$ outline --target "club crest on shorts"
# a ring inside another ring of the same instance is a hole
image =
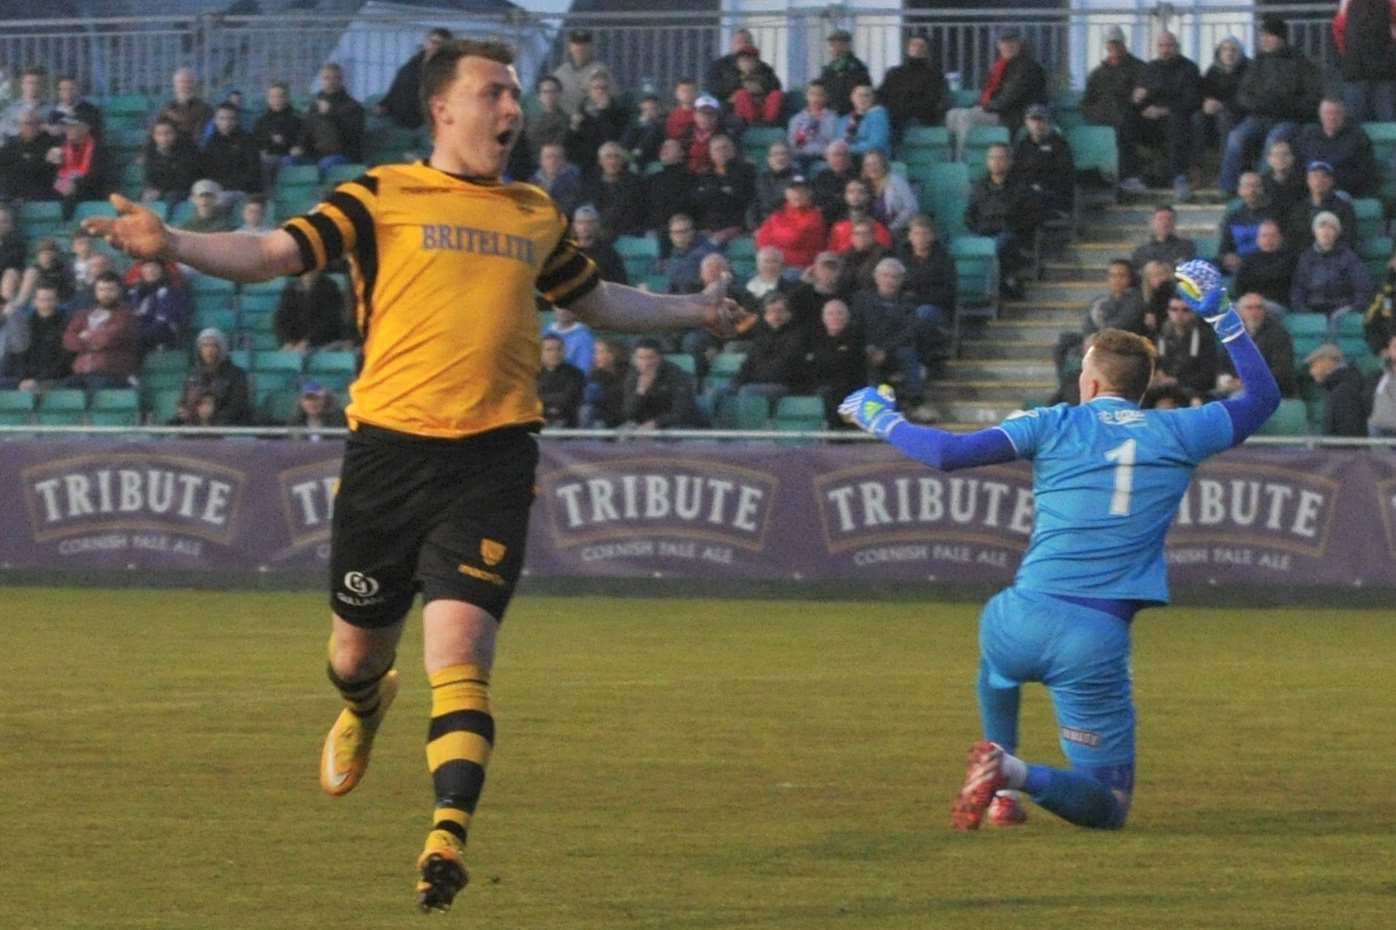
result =
[[[343,581],[344,587],[354,594],[364,598],[373,597],[379,590],[380,586],[377,580],[358,571],[352,571],[345,574]]]
[[[481,556],[486,565],[493,566],[500,564],[507,554],[507,548],[505,544],[495,540],[486,538],[481,540],[480,551]]]

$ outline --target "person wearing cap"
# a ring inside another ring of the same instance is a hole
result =
[[[193,214],[182,223],[179,228],[190,232],[207,233],[231,231],[236,227],[228,208],[223,201],[223,189],[218,183],[210,179],[205,178],[194,182],[190,192],[190,199],[194,207]]]
[[[629,119],[626,109],[615,93],[610,72],[602,71],[593,74],[588,80],[586,100],[570,115],[570,128],[565,142],[569,160],[580,166],[594,165],[602,145],[607,142],[618,142],[624,135]]]
[[[878,101],[887,109],[894,133],[899,138],[907,126],[914,121],[923,126],[936,126],[941,124],[949,107],[949,89],[944,73],[930,58],[930,43],[926,35],[918,32],[907,38],[903,63],[888,69],[877,91]]]
[[[809,266],[824,247],[826,240],[826,228],[822,211],[814,204],[812,190],[804,175],[794,175],[783,191],[784,204],[767,216],[756,231],[755,240],[759,248],[775,248],[779,250],[786,266],[803,269]]]
[[[64,337],[64,348],[73,354],[72,375],[63,382],[63,386],[91,391],[102,389],[130,387],[130,377],[139,369],[140,354],[138,325],[134,316],[124,302],[124,290],[119,276],[114,272],[104,272],[94,284],[95,306],[80,310],[70,318]]]
[[[890,152],[892,147],[891,126],[886,109],[876,102],[876,97],[872,84],[857,85],[851,92],[853,110],[840,118],[839,133],[848,144],[851,152],[859,158],[872,151]]]
[[[184,137],[193,142],[201,138],[204,128],[214,115],[213,108],[198,95],[198,77],[192,68],[184,66],[176,69],[171,75],[172,98],[163,105],[157,115],[157,119],[166,119],[173,123]]]
[[[1372,143],[1366,132],[1348,116],[1346,106],[1342,99],[1330,96],[1321,102],[1318,109],[1318,123],[1306,125],[1299,131],[1296,147],[1300,158],[1305,162],[1324,161],[1333,167],[1336,188],[1352,197],[1372,196],[1376,191],[1381,174],[1374,156]]]
[[[1073,154],[1067,140],[1052,126],[1050,111],[1045,104],[1032,104],[1025,113],[1026,132],[1019,138],[1012,152],[1011,176],[1036,200],[1039,214],[1044,217],[1071,215],[1074,206],[1076,173]]]
[[[62,140],[43,131],[42,114],[34,108],[23,112],[18,118],[18,133],[8,139],[0,149],[0,198],[41,201],[58,199],[53,187],[58,167],[57,154]]]
[[[347,331],[344,294],[333,278],[323,274],[320,270],[310,270],[287,282],[280,295],[273,319],[273,331],[282,350],[306,353],[341,342],[350,336]]]
[[[1336,190],[1333,167],[1324,161],[1313,161],[1306,166],[1305,180],[1307,188],[1307,196],[1291,208],[1285,223],[1285,237],[1293,249],[1302,250],[1313,242],[1313,222],[1319,214],[1325,212],[1333,214],[1339,222],[1340,240],[1351,246],[1356,244],[1357,219],[1350,201]]]
[[[824,158],[824,148],[838,137],[838,118],[828,106],[828,90],[822,82],[815,78],[805,86],[805,106],[788,121],[787,128],[787,140],[803,171],[809,172],[814,162]]]
[[[1262,21],[1258,52],[1246,68],[1236,98],[1237,105],[1248,113],[1226,138],[1219,184],[1224,194],[1234,194],[1240,173],[1253,163],[1262,138],[1266,149],[1278,139],[1291,139],[1300,124],[1314,119],[1322,94],[1322,80],[1319,68],[1301,52],[1287,43],[1287,23],[1279,16],[1267,15]]]
[[[235,192],[241,194],[261,193],[263,183],[261,156],[255,138],[240,127],[238,110],[230,104],[224,103],[217,108],[213,121],[214,132],[201,152],[198,161],[198,172],[200,176],[217,182],[225,192]]]
[[[105,154],[91,133],[89,125],[79,116],[63,117],[64,143],[60,146],[53,189],[62,198],[65,219],[71,217],[79,201],[99,199],[104,192],[105,178]]]
[[[418,129],[424,123],[420,96],[421,74],[425,65],[453,35],[450,30],[443,27],[437,27],[430,30],[423,39],[421,46],[397,71],[388,91],[376,107],[376,113],[390,117],[397,125],[407,129]]]
[[[1194,172],[1201,163],[1206,149],[1220,143],[1224,144],[1231,131],[1247,113],[1237,100],[1241,81],[1249,64],[1249,59],[1240,40],[1233,36],[1227,36],[1216,45],[1212,63],[1202,77],[1202,106],[1193,116]]]
[[[1336,331],[1338,318],[1354,311],[1363,312],[1372,300],[1374,289],[1366,266],[1350,246],[1339,240],[1342,232],[1341,220],[1332,213],[1325,211],[1315,215],[1312,225],[1313,244],[1300,253],[1292,281],[1288,310],[1292,313],[1316,312],[1328,316],[1330,332]]]
[[[568,36],[565,59],[551,72],[561,85],[560,106],[570,117],[579,112],[587,99],[591,79],[600,72],[609,75],[610,71],[605,63],[596,59],[592,35],[589,30],[572,30]]]
[[[286,425],[306,430],[306,434],[295,437],[315,441],[321,439],[319,432],[325,430],[342,429],[347,426],[347,419],[342,408],[325,386],[314,380],[304,382],[301,388],[296,409],[287,420]]]
[[[1191,197],[1190,172],[1194,155],[1191,138],[1192,116],[1201,106],[1201,75],[1195,63],[1180,54],[1177,36],[1167,31],[1159,33],[1156,42],[1158,57],[1147,63],[1131,96],[1132,103],[1118,132],[1121,190],[1133,193],[1143,192],[1146,188],[1141,177],[1137,147],[1141,144],[1162,145],[1167,153],[1168,173],[1172,180],[1175,200],[1185,202]]]
[[[646,220],[644,183],[641,176],[630,171],[625,150],[618,142],[608,141],[599,146],[592,169],[585,177],[582,193],[582,202],[591,205],[599,213],[601,237],[610,243],[620,236],[634,236],[644,234]]]
[[[696,175],[711,171],[712,165],[709,149],[712,139],[722,131],[721,122],[721,106],[718,100],[710,95],[705,94],[697,98],[694,105],[694,120],[686,140],[688,169]]]
[[[854,55],[851,48],[852,35],[844,29],[837,29],[826,36],[830,59],[820,72],[819,79],[827,89],[831,108],[841,117],[853,110],[851,95],[854,88],[864,84],[872,84],[871,76],[866,65]]]
[[[1022,127],[1026,108],[1033,103],[1045,103],[1047,99],[1047,80],[1045,71],[1026,49],[1021,34],[1015,30],[1007,30],[999,35],[997,42],[998,57],[993,64],[975,107],[949,109],[946,115],[945,125],[954,137],[956,159],[962,161],[970,132],[976,126],[1006,126],[1012,134]]]
[[[1080,112],[1088,123],[1112,126],[1118,130],[1123,123],[1126,113],[1133,107],[1132,96],[1146,63],[1129,51],[1124,31],[1116,24],[1106,30],[1104,42],[1105,58],[1088,74]]]
[[[794,165],[790,146],[782,140],[776,140],[767,148],[765,165],[757,174],[755,180],[755,195],[747,210],[746,221],[748,228],[756,229],[773,212],[779,209],[785,202],[784,192],[796,175],[801,173]]]
[[[102,136],[104,122],[101,110],[94,104],[87,100],[83,99],[78,79],[70,75],[63,75],[58,78],[57,87],[57,99],[49,113],[48,118],[49,132],[56,133],[64,118],[71,117],[79,119],[86,123],[93,137],[100,140]]]
[[[1332,22],[1332,34],[1337,52],[1343,99],[1354,122],[1378,121],[1387,122],[1396,121],[1396,35],[1396,0],[1342,0]]]
[[[1324,343],[1311,351],[1304,360],[1311,379],[1325,390],[1320,434],[1329,436],[1364,437],[1368,435],[1367,419],[1368,415],[1365,393],[1365,380],[1360,372],[1348,364],[1341,348],[1334,343]]]

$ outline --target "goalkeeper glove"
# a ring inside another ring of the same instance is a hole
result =
[[[849,394],[839,406],[839,412],[844,418],[880,439],[886,440],[894,428],[906,420],[896,409],[891,387],[884,385],[879,388],[866,387]]]
[[[1191,260],[1179,265],[1175,272],[1178,295],[1191,310],[1206,321],[1214,330],[1223,343],[1230,342],[1244,332],[1244,324],[1231,305],[1226,291],[1221,282],[1221,275],[1214,266],[1204,260]]]

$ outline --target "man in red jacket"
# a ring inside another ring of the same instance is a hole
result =
[[[72,364],[73,375],[62,382],[63,387],[90,390],[130,387],[129,379],[137,370],[139,363],[138,327],[134,316],[124,303],[121,279],[113,270],[101,274],[93,285],[96,306],[79,312],[71,319],[64,336],[64,349],[75,354]]]
[[[812,190],[807,179],[797,173],[784,191],[785,205],[767,217],[756,232],[756,241],[759,248],[774,247],[781,250],[785,266],[803,269],[812,264],[817,254],[823,250],[826,240],[826,230],[822,211],[814,205]]]

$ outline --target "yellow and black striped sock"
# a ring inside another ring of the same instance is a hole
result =
[[[441,669],[429,676],[432,692],[432,714],[427,741],[427,757],[436,798],[432,829],[447,831],[464,842],[483,787],[485,772],[494,741],[494,723],[490,709],[488,670],[472,665],[457,665]]]
[[[327,674],[331,682],[338,691],[348,707],[355,715],[361,718],[371,717],[378,709],[381,701],[381,681],[394,666],[395,656],[382,671],[369,679],[352,682],[346,681],[338,676],[331,665],[327,664]]]

